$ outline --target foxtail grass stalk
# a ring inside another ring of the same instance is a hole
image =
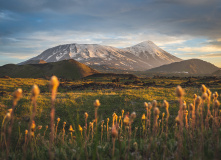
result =
[[[97,111],[100,105],[100,102],[97,98],[97,101],[96,99],[94,103],[95,111],[95,122],[96,126],[95,126],[97,130]]]
[[[28,130],[29,135],[28,137],[28,141],[30,141],[31,135],[31,129],[32,123],[34,120],[36,113],[37,107],[37,103],[36,103],[38,95],[39,95],[40,91],[37,85],[34,85],[32,88],[31,94],[32,92],[31,96],[32,104],[33,108],[32,106],[32,113],[30,119]]]
[[[10,144],[12,129],[14,122],[14,113],[15,107],[16,107],[18,102],[22,96],[22,88],[21,90],[20,88],[16,90],[13,94],[13,101],[12,108],[11,117],[10,124],[8,128],[8,132],[7,145],[7,158],[5,159],[8,159],[10,148]]]
[[[131,126],[133,122],[136,117],[136,113],[134,112],[132,112],[130,117],[129,124],[129,135],[128,144],[127,153],[125,159],[128,159],[128,155],[130,148],[131,138],[132,132],[132,128],[131,127],[133,126]]]
[[[148,118],[149,120],[148,116],[149,118],[148,109],[148,103],[146,102],[144,102],[144,107],[146,110],[146,117],[145,122],[146,120],[145,125],[145,138],[147,135],[147,131],[148,127],[147,129],[148,123]]]
[[[109,118],[107,118],[107,141],[109,141],[109,125],[108,127],[109,123]]]
[[[148,111],[149,115],[148,119],[149,117],[148,122],[149,122],[148,126],[149,134],[151,133],[151,113],[152,105],[149,101],[148,106]]]
[[[59,82],[56,76],[52,76],[50,81],[51,93],[52,93],[51,100],[51,109],[50,118],[51,116],[50,126],[51,132],[50,137],[49,150],[49,154],[50,160],[53,160],[54,158],[54,154],[52,150],[52,148],[54,141],[54,125],[55,109],[55,102],[57,91],[58,85],[59,87]]]
[[[55,130],[55,140],[57,136],[57,132],[59,121],[60,123],[60,118],[57,118],[57,122]]]
[[[102,145],[103,135],[103,128],[104,120],[102,120],[101,125],[101,143]]]
[[[182,99],[184,95],[184,92],[181,86],[177,86],[176,91],[176,95],[179,101],[179,106],[178,117],[176,118],[180,119],[176,122],[179,122],[179,127],[178,142],[178,146],[176,154],[176,157],[179,157],[179,155],[181,156],[182,151],[182,147],[183,143],[182,145],[183,135],[183,107],[184,107]]]
[[[156,135],[158,128],[158,120],[160,112],[158,107],[155,107],[154,110],[154,116],[153,129],[153,133],[152,133],[154,137]]]

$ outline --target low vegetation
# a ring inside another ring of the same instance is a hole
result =
[[[221,120],[221,113],[219,100],[219,94],[221,89],[220,80],[206,77],[202,78],[166,78],[158,77],[146,79],[139,79],[135,77],[92,77],[79,81],[74,81],[59,80],[54,75],[50,81],[42,79],[26,79],[2,78],[0,82],[0,112],[1,128],[0,155],[1,159],[219,159],[221,151],[221,130],[220,126]],[[111,87],[103,87],[108,85]],[[210,86],[209,90],[206,86]]]

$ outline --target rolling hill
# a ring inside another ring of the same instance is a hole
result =
[[[180,62],[176,62],[166,65],[165,65],[148,70],[147,72],[162,73],[167,73],[174,74],[178,73],[191,74],[210,74],[218,70],[219,70],[219,68],[212,64],[208,62],[198,59],[192,59],[188,60],[185,60]]]
[[[6,76],[6,75],[13,78],[44,78],[49,76],[54,75],[58,76],[59,78],[74,79],[74,80],[82,78],[91,75],[95,73],[99,73],[97,71],[87,66],[72,59],[70,60],[66,60],[52,63],[34,64],[18,65],[12,64],[8,64],[0,67],[0,77]]]
[[[218,70],[212,73],[213,76],[216,76],[220,77],[221,75],[221,69]]]

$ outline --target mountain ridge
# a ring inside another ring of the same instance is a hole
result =
[[[167,64],[178,61],[182,60],[172,55],[160,48],[150,41],[145,41],[131,47],[121,49],[110,46],[108,46],[97,44],[79,44],[75,43],[71,44],[59,45],[48,49],[44,51],[39,55],[19,64],[28,64],[30,60],[43,60],[47,62],[52,62],[64,60],[69,59],[73,59],[77,61],[85,64],[89,66],[93,66],[95,65],[99,66],[101,65],[105,65],[123,70],[142,71],[152,68],[157,67],[164,64]],[[135,55],[135,50],[137,52]]]

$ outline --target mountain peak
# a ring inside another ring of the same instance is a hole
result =
[[[100,66],[105,65],[123,70],[146,70],[158,66],[178,61],[180,61],[180,59],[168,53],[160,48],[151,41],[145,41],[138,44],[128,48],[120,49],[114,47],[101,45],[97,44],[76,44],[76,43],[57,46],[46,50],[36,57],[33,58],[26,62],[28,63],[32,60],[37,60],[41,59],[47,62],[55,62],[69,59],[73,59],[77,61],[85,64],[91,66],[95,65]]]
[[[153,49],[158,49],[159,50],[160,49],[156,44],[151,41],[147,40],[149,41],[144,41],[133,46],[131,47],[136,47],[146,49],[148,50],[152,48]]]
[[[152,41],[148,40],[146,41],[144,41],[137,44],[154,44]]]
[[[144,41],[135,45],[131,46],[134,47],[147,47],[148,48],[152,46],[156,46],[152,41],[146,40],[148,41]],[[126,48],[130,48],[132,47],[128,47]]]

